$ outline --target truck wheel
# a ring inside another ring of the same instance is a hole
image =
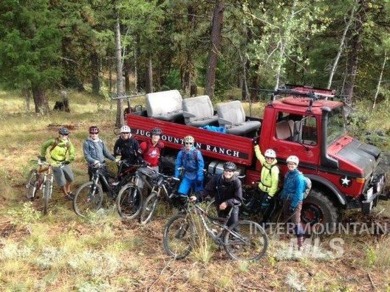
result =
[[[301,215],[302,222],[307,223],[314,225],[315,223],[328,224],[331,226],[336,223],[338,218],[337,214],[337,210],[333,203],[325,196],[322,192],[315,189],[312,189],[309,195],[303,202],[302,210]]]

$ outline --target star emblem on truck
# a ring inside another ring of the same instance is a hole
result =
[[[351,179],[350,179],[346,176],[341,178],[340,179],[341,185],[345,187],[349,187],[351,184]]]

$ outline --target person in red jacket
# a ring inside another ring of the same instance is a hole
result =
[[[155,128],[151,130],[151,138],[141,143],[140,146],[139,150],[143,157],[144,161],[148,163],[148,165],[158,172],[159,172],[159,164],[160,160],[161,152],[164,147],[164,143],[160,140],[162,133],[161,129],[159,128]]]

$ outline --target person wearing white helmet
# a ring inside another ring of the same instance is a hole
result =
[[[127,160],[129,164],[138,164],[140,161],[139,149],[139,145],[138,141],[132,137],[130,126],[125,125],[120,128],[120,136],[117,140],[114,145],[114,156],[119,160]]]
[[[275,203],[274,201],[274,197],[278,190],[279,180],[279,169],[277,165],[276,152],[272,149],[267,149],[263,155],[258,144],[257,143],[254,147],[255,154],[262,166],[261,171],[260,177],[260,181],[258,185],[260,191],[261,197],[261,209],[263,214],[262,223],[266,223],[270,216]]]
[[[181,180],[182,178],[178,191],[178,193],[184,203],[186,200],[189,192],[192,187],[195,192],[199,192],[203,190],[204,170],[204,162],[203,157],[200,151],[195,148],[195,140],[193,136],[187,136],[183,138],[184,147],[179,151],[175,163],[175,177],[179,178],[182,173]]]
[[[303,197],[306,185],[304,177],[298,169],[299,159],[296,155],[292,155],[287,158],[286,162],[287,162],[288,171],[285,176],[282,189],[279,197],[282,202],[283,215],[285,222],[291,220],[294,225],[294,231],[297,237],[298,249],[300,249],[303,243],[304,239],[304,232],[301,223],[301,213]]]

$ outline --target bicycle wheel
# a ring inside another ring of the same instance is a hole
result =
[[[141,224],[145,224],[149,222],[151,220],[154,213],[156,209],[159,199],[156,192],[153,191],[146,199],[143,205],[141,214],[140,218],[140,222]]]
[[[98,183],[96,186],[94,182],[90,181],[90,182],[85,183],[79,187],[79,188],[76,192],[73,202],[73,208],[76,214],[82,217],[86,217],[90,212],[95,212],[101,208],[103,200],[103,192],[102,188]]]
[[[39,175],[36,169],[32,169],[34,170],[31,170],[28,176],[28,180],[26,184],[27,193],[26,194],[27,199],[33,200],[36,198],[38,189],[39,189]]]
[[[166,224],[164,229],[163,238],[163,246],[166,253],[176,259],[182,259],[189,255],[193,247],[193,240],[195,232],[194,226],[192,224],[186,216],[182,214],[178,214],[170,218]]]
[[[233,259],[238,260],[244,260],[248,261],[257,260],[264,256],[268,247],[268,238],[266,233],[262,227],[257,223],[252,221],[246,220],[241,220],[237,222],[230,228],[231,232],[226,232],[224,239],[224,247],[229,256]]]
[[[49,177],[48,177],[44,183],[43,194],[43,199],[44,203],[43,212],[45,215],[47,214],[48,210],[49,201],[51,197],[52,185],[52,183]]]
[[[123,219],[130,220],[136,218],[140,213],[142,209],[142,205],[143,201],[142,193],[140,189],[132,183],[129,183],[122,187],[117,197],[116,201],[117,209],[119,214]]]

